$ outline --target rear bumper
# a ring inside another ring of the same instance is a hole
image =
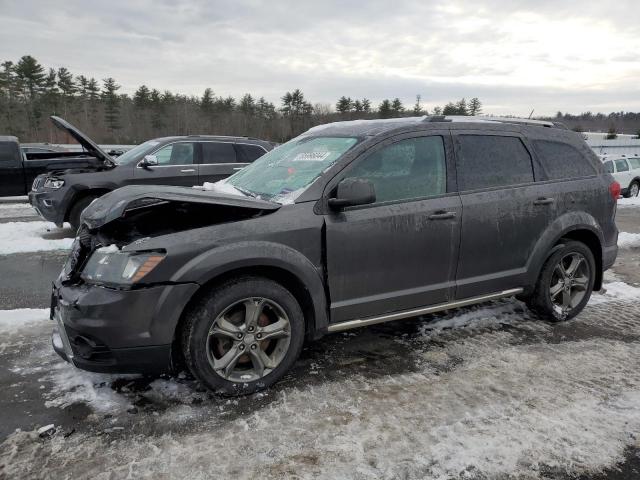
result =
[[[156,286],[134,290],[118,290],[89,285],[73,286],[54,285],[52,296],[51,317],[56,323],[52,338],[53,349],[64,359],[79,368],[90,371],[116,373],[160,373],[168,371],[171,365],[171,347],[177,325],[185,305],[198,288],[197,284],[181,284]]]
[[[613,266],[617,257],[618,249],[618,245],[614,245],[603,248],[603,271],[607,270]]]

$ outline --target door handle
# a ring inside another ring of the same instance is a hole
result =
[[[553,198],[541,197],[534,201],[534,205],[548,205],[553,204],[555,200]]]
[[[195,169],[181,169],[180,172],[183,173],[190,173],[195,172]]]
[[[428,216],[429,220],[442,220],[455,218],[456,216],[455,212],[451,212],[441,211],[442,212],[437,212]]]

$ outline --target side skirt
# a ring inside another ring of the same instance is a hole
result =
[[[486,295],[429,306],[416,309],[401,311],[378,316],[351,320],[334,324],[328,326],[328,332],[332,333],[375,324],[414,317],[446,310],[453,309],[515,295],[523,292],[523,288],[515,288]]]

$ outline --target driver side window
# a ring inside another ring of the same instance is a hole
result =
[[[155,155],[158,161],[158,165],[162,166],[177,165],[189,165],[194,163],[194,144],[190,142],[180,142],[165,146],[156,152]]]
[[[434,196],[446,193],[446,169],[444,144],[442,136],[430,136],[402,140],[382,148],[361,161],[347,174],[347,178],[356,178],[367,179],[373,183],[376,194],[376,203]]]

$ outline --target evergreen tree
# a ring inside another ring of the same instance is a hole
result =
[[[353,103],[353,109],[356,113],[360,113],[363,112],[363,108],[362,103],[360,100],[355,100]]]
[[[79,90],[73,78],[73,75],[64,67],[60,67],[57,72],[58,82],[57,80],[57,85],[60,91],[62,102],[62,114],[66,117],[68,113],[68,109],[72,102],[75,94]]]
[[[19,60],[14,69],[15,76],[23,96],[27,99],[33,101],[38,93],[40,92],[45,80],[46,76],[44,69],[32,56],[26,55]]]
[[[482,113],[482,103],[476,96],[469,101],[468,110],[468,114],[472,116],[481,115]]]
[[[463,98],[457,102],[455,107],[456,109],[456,115],[466,116],[470,115],[469,114],[465,97]]]
[[[150,90],[147,86],[143,84],[136,90],[134,94],[133,101],[135,106],[141,109],[145,109],[149,107],[150,103]]]
[[[353,103],[350,97],[348,97],[342,96],[338,101],[336,104],[336,109],[338,112],[343,114],[351,111],[353,107]]]
[[[412,113],[416,116],[420,116],[424,114],[420,103],[421,101],[421,95],[419,94],[417,95],[416,96],[416,101],[413,108]]]
[[[206,88],[200,100],[200,106],[203,112],[209,114],[213,111],[214,107],[214,94],[211,88]]]
[[[402,103],[399,98],[395,98],[391,103],[391,108],[393,115],[394,116],[398,117],[402,115],[404,113],[405,109]]]
[[[276,112],[274,104],[265,100],[264,97],[260,97],[257,103],[257,113],[259,117],[266,120],[270,120],[276,117]]]
[[[393,112],[392,106],[390,101],[388,99],[384,99],[380,104],[378,108],[378,113],[381,119],[382,118],[389,118],[392,116]]]
[[[611,124],[608,130],[607,134],[605,138],[608,140],[612,140],[617,139],[618,135],[617,134],[617,130],[615,126],[616,125]]]
[[[117,137],[116,132],[121,128],[120,117],[120,100],[117,93],[120,87],[112,77],[109,77],[103,80],[102,97],[104,101],[105,110],[105,123],[111,134],[113,141],[117,141]]]
[[[438,116],[442,115],[443,109],[441,107],[437,106],[436,106],[433,111],[433,115]]]
[[[370,113],[371,111],[371,104],[369,99],[365,98],[363,98],[361,104],[362,102],[362,111],[365,113]]]
[[[444,107],[442,110],[442,115],[448,116],[449,115],[458,115],[458,110],[457,106],[453,103],[452,102],[448,102]]]
[[[254,116],[256,109],[256,103],[253,97],[247,92],[241,99],[238,108],[241,112],[248,116]]]

